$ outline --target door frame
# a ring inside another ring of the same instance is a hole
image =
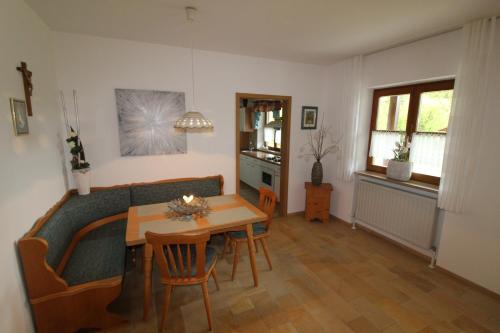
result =
[[[280,190],[280,216],[287,216],[288,198],[289,161],[290,143],[290,137],[292,100],[291,96],[274,95],[262,94],[244,93],[236,92],[236,119],[235,123],[236,143],[236,193],[240,194],[240,157],[239,159],[240,151],[240,99],[265,99],[284,100],[281,146]]]

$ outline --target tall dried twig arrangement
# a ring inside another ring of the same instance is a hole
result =
[[[60,93],[61,105],[64,117],[67,136],[66,142],[67,142],[69,147],[72,158],[70,162],[73,170],[80,170],[89,168],[90,164],[86,161],[85,156],[85,152],[80,137],[80,131],[79,116],[78,107],[77,94],[76,90],[73,90],[74,113],[75,113],[76,130],[71,126],[64,98],[64,94],[61,90]]]
[[[332,130],[330,126],[325,125],[322,120],[320,127],[315,131],[310,131],[309,134],[308,141],[305,146],[305,148],[308,152],[302,154],[298,157],[307,157],[311,156],[318,162],[327,155],[331,153],[335,153],[339,151],[339,145],[340,139],[335,140],[333,137]]]

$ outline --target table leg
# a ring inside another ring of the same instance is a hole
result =
[[[253,229],[252,224],[246,224],[247,241],[249,254],[251,266],[254,282],[254,286],[257,287],[258,285],[258,274],[256,264],[255,249],[255,245],[253,235]]]
[[[151,303],[152,285],[152,263],[153,249],[150,244],[144,244],[144,258],[143,262],[144,272],[144,297],[143,320],[147,320]]]

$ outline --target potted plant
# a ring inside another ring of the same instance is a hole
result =
[[[323,170],[321,160],[327,155],[331,153],[336,153],[339,149],[338,141],[333,140],[333,138],[330,127],[325,126],[322,121],[320,128],[313,133],[312,130],[309,134],[309,139],[305,147],[302,147],[301,151],[302,153],[305,149],[309,151],[300,155],[299,157],[313,157],[315,160],[311,172],[311,183],[316,186],[321,185],[323,178]]]
[[[90,193],[90,165],[85,159],[85,154],[83,146],[78,133],[71,128],[69,136],[66,140],[70,149],[72,157],[70,162],[72,167],[72,171],[75,181],[77,189],[79,195],[86,195]]]
[[[408,138],[402,137],[400,141],[396,143],[396,147],[393,151],[394,155],[393,159],[389,160],[386,171],[387,177],[393,179],[402,181],[406,181],[410,180],[412,173],[412,162],[409,161],[409,154],[410,144]]]

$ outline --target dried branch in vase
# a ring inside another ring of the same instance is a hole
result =
[[[322,120],[321,126],[315,131],[310,131],[309,133],[308,142],[301,148],[299,157],[304,158],[313,157],[319,163],[323,158],[329,154],[338,152],[340,139],[334,139],[331,126],[325,125]]]
[[[90,164],[86,161],[84,148],[80,138],[80,130],[79,117],[77,95],[76,90],[73,90],[74,112],[74,116],[76,124],[76,131],[70,124],[70,122],[64,99],[64,95],[61,90],[60,93],[61,105],[64,117],[67,136],[66,143],[67,141],[72,157],[70,161],[73,170],[82,170],[90,168]]]

